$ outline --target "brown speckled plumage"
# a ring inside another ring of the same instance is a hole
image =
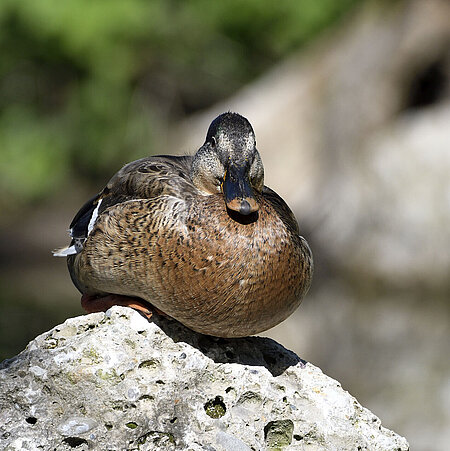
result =
[[[73,242],[81,235],[82,245],[77,247],[77,253],[68,256],[68,264],[72,279],[82,293],[101,295],[111,293],[143,298],[159,309],[192,329],[206,334],[228,337],[239,337],[261,332],[283,321],[296,309],[310,286],[313,266],[311,252],[305,240],[299,234],[297,222],[285,202],[262,183],[262,165],[254,143],[253,130],[245,119],[234,113],[227,113],[216,119],[216,128],[208,132],[207,141],[195,157],[148,157],[126,165],[111,180],[101,193],[82,208],[71,225]],[[222,172],[214,183],[199,181],[198,171],[193,175],[193,162],[205,145],[210,154],[218,153],[213,172]],[[87,221],[98,204],[96,219],[90,230],[80,234],[79,230],[88,229]],[[253,152],[241,159],[242,142]],[[232,170],[242,175],[244,180],[229,178]],[[223,134],[228,138],[228,145],[220,149]],[[238,130],[252,137],[243,142]]]

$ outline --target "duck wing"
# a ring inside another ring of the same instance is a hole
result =
[[[264,186],[262,193],[265,198],[270,202],[278,213],[280,218],[286,226],[289,229],[296,235],[297,235],[301,243],[301,247],[304,257],[309,264],[305,266],[306,270],[311,272],[308,277],[312,277],[313,263],[313,258],[311,250],[305,238],[301,236],[298,223],[295,216],[285,201],[274,191],[266,186]]]
[[[278,213],[281,219],[289,229],[291,229],[294,233],[299,234],[299,228],[298,223],[295,216],[292,211],[284,200],[274,191],[268,187],[264,185],[262,193],[265,198],[272,204],[274,208]]]
[[[72,240],[69,246],[54,251],[53,256],[64,257],[81,252],[85,241],[92,230],[99,215],[107,209],[115,205],[129,200],[150,199],[158,196],[167,195],[183,199],[187,199],[195,193],[196,189],[190,178],[190,169],[192,162],[192,156],[153,156],[140,159],[127,164],[112,177],[103,190],[84,204],[72,220],[69,232]]]

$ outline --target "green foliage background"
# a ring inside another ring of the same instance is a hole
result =
[[[172,122],[187,114],[205,107],[228,95],[301,46],[342,16],[358,0],[284,0],[275,2],[255,0],[239,1],[177,0],[1,0],[0,5],[0,189],[0,207],[3,212],[13,212],[63,187],[67,179],[85,180],[104,179],[125,162],[151,153],[159,124]]]

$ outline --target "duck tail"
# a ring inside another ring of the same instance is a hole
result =
[[[67,257],[67,256],[76,254],[77,252],[75,245],[74,244],[72,245],[57,249],[55,249],[52,253],[54,257]]]

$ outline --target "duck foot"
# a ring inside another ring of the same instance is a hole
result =
[[[132,308],[136,310],[149,320],[154,312],[163,316],[167,316],[166,314],[150,304],[150,303],[142,299],[126,296],[113,294],[102,296],[83,294],[81,298],[81,305],[84,310],[89,313],[104,312],[115,305],[123,306]]]

